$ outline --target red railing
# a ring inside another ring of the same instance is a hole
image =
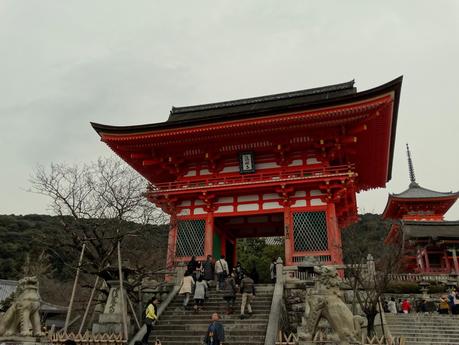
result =
[[[201,178],[185,180],[179,180],[171,182],[162,183],[158,183],[154,185],[149,185],[148,192],[152,194],[172,193],[176,192],[193,191],[203,189],[207,190],[212,189],[226,189],[230,187],[238,188],[242,188],[248,185],[267,184],[279,184],[279,182],[300,183],[310,181],[341,179],[354,176],[355,174],[353,165],[341,165],[336,166],[311,169],[306,168],[281,172],[272,172],[248,174],[243,174],[235,176],[225,176]]]

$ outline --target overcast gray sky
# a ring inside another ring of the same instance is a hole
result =
[[[360,193],[358,200],[360,212],[383,212],[388,192],[402,192],[409,184],[404,143],[410,143],[418,182],[424,187],[440,191],[459,190],[459,162],[458,147],[459,125],[459,1],[217,1],[59,1],[0,0],[0,214],[47,213],[47,198],[26,192],[29,174],[37,163],[48,165],[52,162],[82,163],[112,154],[89,125],[90,121],[116,125],[125,125],[160,122],[166,120],[171,107],[270,94],[326,85],[355,79],[358,90],[366,90],[404,74],[397,132],[392,181],[383,189]],[[447,213],[447,219],[459,219],[459,202]]]

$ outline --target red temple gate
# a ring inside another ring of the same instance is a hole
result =
[[[208,254],[227,254],[235,260],[234,250],[237,239],[245,237],[280,236],[284,238],[286,264],[293,264],[310,255],[324,263],[341,264],[341,229],[357,219],[356,192],[384,186],[390,178],[399,98],[402,79],[399,78],[384,85],[362,92],[357,92],[353,82],[300,91],[233,101],[178,108],[172,108],[168,121],[162,123],[136,126],[116,127],[92,123],[102,140],[149,181],[148,198],[171,216],[171,230],[169,236],[168,265],[187,260],[192,256],[202,259]]]

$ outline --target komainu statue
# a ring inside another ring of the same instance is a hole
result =
[[[19,281],[16,291],[14,295],[14,300],[9,308],[0,320],[0,336],[5,336],[5,337],[17,335],[24,336],[42,336],[39,311],[40,307],[40,298],[38,290],[38,281],[36,277],[25,277]]]
[[[337,340],[340,345],[357,344],[361,344],[361,327],[363,323],[363,318],[359,316],[355,316],[344,302],[342,294],[339,288],[341,281],[335,268],[324,266],[314,266],[314,271],[318,276],[316,287],[309,292],[306,298],[306,322],[305,329],[306,333],[300,334],[300,340],[304,340],[300,344],[313,340],[317,332],[320,319],[326,319],[337,336]]]

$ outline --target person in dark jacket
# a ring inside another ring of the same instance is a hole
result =
[[[208,255],[206,260],[203,264],[203,276],[204,280],[207,282],[208,286],[210,282],[214,280],[214,265],[212,259],[212,255]]]
[[[244,270],[242,267],[241,263],[238,261],[236,265],[233,270],[235,274],[235,279],[236,285],[240,285],[240,283],[244,275]]]
[[[223,325],[219,322],[219,316],[217,313],[213,313],[211,319],[212,321],[208,327],[208,329],[205,337],[204,342],[207,345],[223,345],[225,338],[224,329]]]
[[[199,264],[195,256],[192,256],[191,260],[188,262],[187,267],[187,271],[192,273],[194,281],[195,279],[196,281],[196,272]]]
[[[226,314],[232,314],[233,312],[233,307],[235,302],[236,296],[236,290],[237,290],[235,281],[234,277],[234,273],[233,273],[227,277],[224,282],[223,295],[223,297],[227,304],[227,307]]]
[[[252,300],[255,296],[255,288],[253,279],[247,276],[243,276],[243,277],[240,284],[240,291],[242,295],[241,307],[241,311],[240,318],[242,319],[246,318],[245,313],[245,308],[247,305],[248,314],[252,316],[253,310],[252,312],[251,302]]]
[[[259,282],[259,274],[256,267],[256,263],[254,261],[252,264],[252,268],[250,274],[250,276],[253,280],[255,284],[258,284]]]

